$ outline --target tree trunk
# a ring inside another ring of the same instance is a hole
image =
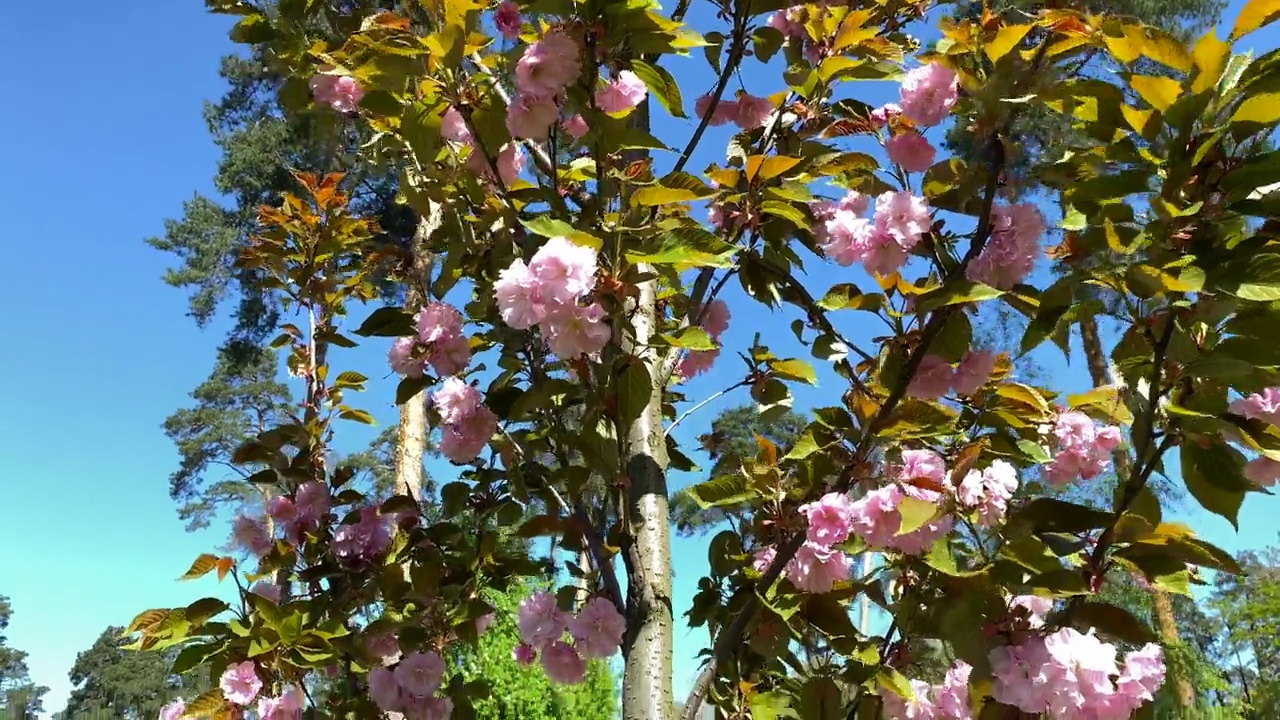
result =
[[[672,678],[673,633],[670,523],[666,477],[668,461],[662,423],[662,361],[650,344],[656,321],[656,291],[653,280],[642,282],[631,318],[630,336],[622,339],[623,350],[644,363],[651,378],[649,399],[639,417],[631,423],[621,441],[628,487],[624,521],[629,531],[623,548],[628,576],[626,605],[627,631],[623,645],[624,669],[622,707],[623,720],[669,720],[673,711]],[[636,269],[642,274],[652,272],[652,268],[642,265]]]
[[[1121,382],[1118,373],[1114,373],[1103,349],[1096,317],[1089,317],[1082,320],[1080,324],[1082,343],[1090,376],[1095,387]],[[1163,589],[1152,586],[1150,590],[1156,624],[1156,629],[1165,646],[1177,646],[1181,644],[1180,637],[1170,597]],[[1169,679],[1175,690],[1174,697],[1180,708],[1189,709],[1195,705],[1195,691],[1185,673],[1185,669],[1175,663],[1168,666]],[[1128,452],[1118,448],[1113,456],[1118,478],[1127,478],[1131,470],[1131,460]],[[1153,394],[1159,390],[1153,388],[1148,391]]]
[[[428,435],[426,395],[421,391],[400,406],[396,459],[395,494],[407,495],[420,502],[425,477],[424,462]],[[433,203],[427,216],[420,218],[413,239],[413,262],[406,280],[405,311],[413,315],[428,303],[431,274],[434,257],[423,248],[430,234],[439,224],[441,214],[439,206]]]

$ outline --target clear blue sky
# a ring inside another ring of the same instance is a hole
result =
[[[124,624],[142,608],[180,605],[219,590],[211,583],[187,584],[174,581],[196,555],[221,545],[225,529],[186,534],[167,493],[167,478],[177,458],[159,425],[208,374],[224,325],[200,332],[185,315],[185,296],[159,280],[170,259],[144,245],[196,190],[210,193],[217,156],[200,115],[202,101],[221,96],[218,58],[231,50],[227,19],[209,16],[197,1],[127,0],[111,3],[71,0],[52,12],[43,5],[8,1],[0,11],[0,44],[16,62],[6,78],[8,103],[0,117],[0,137],[8,138],[11,171],[0,176],[0,234],[6,246],[8,314],[0,373],[6,380],[0,451],[6,463],[0,491],[0,593],[11,596],[15,613],[8,640],[29,653],[33,679],[52,688],[46,707],[60,710],[70,689],[67,674],[74,659],[107,625]],[[748,345],[751,331],[762,331],[775,350],[808,356],[794,344],[785,318],[758,311],[734,318],[719,371],[690,385],[689,397],[700,398],[731,382],[722,372],[737,363],[730,350]],[[1242,512],[1240,536],[1220,519],[1196,512],[1186,515],[1200,533],[1231,551],[1273,542],[1277,499],[1252,495]],[[705,541],[677,541],[676,611],[684,611],[705,563]],[[705,61],[699,53],[671,65],[684,87],[687,107],[712,83]],[[697,671],[694,657],[705,635],[677,630],[676,693],[685,692]],[[743,394],[709,406],[677,433],[689,447],[719,409],[748,400]],[[373,376],[382,375],[385,347],[378,346],[341,356],[342,361]],[[364,405],[385,422],[394,420],[389,379],[376,384]],[[821,388],[797,390],[797,408],[829,403],[839,388],[828,372]],[[1047,369],[1074,391],[1088,385],[1080,370],[1045,354]],[[813,288],[861,278],[861,274],[826,267],[816,270]],[[724,132],[716,132],[689,169],[722,159]],[[889,100],[888,86],[867,84],[863,100]],[[369,435],[353,425],[343,444],[357,448]],[[1264,51],[1276,47],[1276,35],[1269,32],[1250,43]],[[440,480],[452,479],[448,466],[431,468]],[[661,136],[680,129],[667,120],[659,124]],[[848,331],[859,336],[869,329],[853,325]],[[675,476],[674,487],[694,478]],[[751,86],[757,94],[776,89]]]

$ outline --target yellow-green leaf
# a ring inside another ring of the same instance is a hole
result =
[[[1192,93],[1199,93],[1213,88],[1219,80],[1226,65],[1231,47],[1228,43],[1219,40],[1214,29],[1210,29],[1208,33],[1198,41],[1192,53],[1197,71],[1191,86]]]
[[[867,22],[871,16],[871,10],[864,9],[851,12],[845,16],[831,49],[833,53],[838,53],[851,46],[877,36],[880,30],[878,26],[867,26]]]
[[[218,556],[211,554],[202,554],[193,562],[189,569],[180,579],[183,580],[190,580],[199,578],[212,571],[217,567],[218,561]]]
[[[1181,85],[1175,80],[1171,78],[1154,76],[1135,75],[1130,78],[1130,84],[1137,93],[1152,106],[1159,110],[1164,111],[1177,100],[1181,92]]]
[[[769,368],[779,377],[790,380],[804,382],[811,385],[817,385],[817,376],[813,368],[808,362],[797,359],[770,361]]]
[[[901,535],[911,533],[928,523],[938,512],[937,506],[927,501],[905,496],[897,507],[901,518],[900,526],[896,534]]]
[[[1269,124],[1280,120],[1280,93],[1264,93],[1247,98],[1238,108],[1232,117],[1231,122],[1253,122],[1265,124]]]
[[[1137,26],[1124,26],[1124,35],[1117,37],[1104,34],[1104,41],[1108,49],[1115,58],[1123,63],[1128,64],[1132,63],[1141,57],[1145,40],[1141,27]]]
[[[992,62],[997,62],[1017,45],[1029,31],[1032,26],[1028,25],[1009,25],[1001,27],[994,38],[984,46],[984,51]]]
[[[639,189],[633,194],[632,198],[635,203],[642,206],[654,206],[694,201],[704,196],[700,193],[689,189],[658,186],[650,186]]]
[[[759,177],[765,181],[786,172],[800,163],[802,159],[783,156],[772,156],[754,155],[747,159],[747,177],[750,182]]]
[[[1133,107],[1127,104],[1121,104],[1121,110],[1122,114],[1132,129],[1139,134],[1143,134],[1148,122],[1154,113],[1152,110],[1142,110]]]
[[[1163,32],[1154,28],[1145,28],[1145,39],[1142,49],[1143,54],[1153,60],[1176,70],[1184,72],[1191,70],[1193,63],[1193,59],[1182,42]]]
[[[1231,39],[1236,40],[1276,20],[1280,15],[1280,0],[1251,0],[1245,6],[1238,17],[1231,35]]]

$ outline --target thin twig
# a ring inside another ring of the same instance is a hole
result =
[[[669,436],[672,431],[677,426],[690,415],[704,407],[715,400],[738,388],[746,386],[750,384],[747,380],[742,380],[708,397],[683,413],[672,422],[664,432],[664,437]]]

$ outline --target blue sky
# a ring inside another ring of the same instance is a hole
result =
[[[219,590],[211,583],[177,583],[192,558],[221,544],[225,529],[186,534],[166,491],[177,456],[159,425],[208,374],[224,324],[200,332],[185,314],[185,296],[159,281],[171,259],[144,245],[196,190],[209,193],[218,156],[201,118],[201,103],[222,94],[218,58],[231,50],[226,19],[207,15],[198,1],[122,0],[110,4],[73,0],[54,11],[34,3],[4,3],[0,13],[0,46],[23,60],[6,77],[10,103],[0,117],[0,136],[9,138],[10,172],[0,175],[0,198],[5,198],[0,237],[6,237],[8,329],[0,370],[7,383],[0,453],[7,463],[0,496],[0,593],[11,597],[15,613],[8,640],[29,653],[33,678],[53,689],[46,707],[60,709],[70,689],[66,675],[75,657],[109,624],[124,624],[141,609],[184,604]],[[756,330],[778,351],[805,357],[787,328],[793,317],[752,310],[734,318],[718,371],[689,385],[689,398],[701,398],[732,382],[733,348],[745,348]],[[1244,505],[1239,536],[1221,519],[1198,512],[1183,513],[1201,534],[1231,551],[1273,542],[1280,500],[1255,494]],[[686,607],[706,558],[704,540],[676,541],[677,611]],[[696,672],[695,654],[706,636],[677,629],[676,691],[683,695]],[[700,52],[687,59],[670,64],[685,90],[687,108],[712,82]],[[385,347],[376,345],[339,356],[339,362],[377,378],[383,375]],[[719,409],[747,401],[746,394],[726,397],[687,421],[676,434],[690,446]],[[394,421],[390,379],[382,379],[361,402],[384,422]],[[1046,370],[1072,391],[1088,386],[1081,370],[1045,353]],[[796,407],[827,404],[839,389],[828,372],[821,387],[797,389]],[[696,171],[721,158],[725,132],[714,132],[689,168]],[[814,289],[861,276],[811,263]],[[890,99],[886,84],[859,85],[859,96],[875,104]],[[341,441],[348,449],[362,446],[369,433],[353,424]],[[1249,44],[1267,51],[1277,45],[1274,30],[1253,37]],[[844,327],[856,337],[872,330],[843,318]],[[660,136],[682,130],[670,120],[658,123]],[[734,282],[728,289],[734,307],[746,307]],[[442,482],[453,478],[446,464],[431,469]],[[676,474],[673,488],[695,478]],[[1241,3],[1234,1],[1227,17],[1233,20]],[[777,88],[752,86],[757,95]]]

